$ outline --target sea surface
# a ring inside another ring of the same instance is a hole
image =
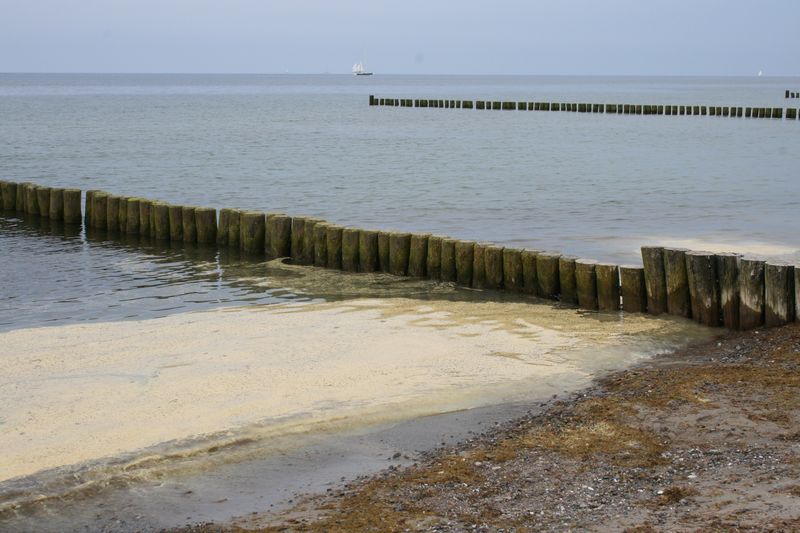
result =
[[[222,465],[242,464],[241,477],[264,461],[274,439],[339,431],[451,411],[546,398],[583,387],[595,376],[710,335],[685,320],[586,313],[504,295],[382,275],[352,275],[259,260],[214,247],[172,246],[137,238],[118,238],[15,213],[0,212],[0,447],[8,452],[0,463],[0,529],[55,531],[94,527],[89,517],[104,515],[109,530],[156,529],[185,521],[186,488],[218,486]],[[800,261],[795,219],[800,205],[800,121],[691,116],[645,116],[370,107],[367,96],[647,104],[786,107],[785,89],[800,90],[800,78],[693,78],[273,75],[110,75],[0,74],[0,179],[91,189],[182,204],[242,208],[317,216],[344,225],[437,233],[512,246],[551,250],[618,263],[639,263],[640,245],[664,244]],[[165,486],[174,492],[167,515],[119,525],[115,509],[133,496],[153,503]],[[198,495],[191,516],[222,520],[253,507],[227,494],[214,512]],[[113,489],[123,491],[111,505],[93,500]],[[267,475],[250,494],[255,499],[271,481]],[[184,481],[189,476],[217,476],[216,482]]]

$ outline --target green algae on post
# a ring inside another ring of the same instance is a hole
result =
[[[49,218],[49,208],[50,188],[45,186],[37,186],[36,189],[37,202],[39,211],[38,214],[42,217]]]
[[[456,282],[456,257],[455,248],[456,240],[448,237],[443,239],[441,245],[441,281],[446,282]]]
[[[473,265],[474,241],[457,240],[454,244],[456,275],[456,281],[460,286],[470,287],[472,281],[473,269]]]
[[[216,242],[218,233],[217,228],[217,216],[216,209],[205,207],[197,207],[195,210],[195,220],[197,236],[197,242],[200,244],[212,244]]]
[[[64,189],[60,188],[51,188],[50,192],[49,211],[48,216],[51,220],[63,222],[64,216]]]
[[[536,265],[537,269],[538,296],[548,299],[555,300],[559,299],[560,286],[559,263],[560,253],[542,252],[537,255]]]
[[[534,295],[538,295],[538,287],[536,267],[536,262],[539,251],[533,250],[523,250],[521,254],[523,282],[523,291],[527,294]]]
[[[81,190],[69,188],[64,190],[63,194],[64,202],[64,223],[72,225],[76,225],[81,223]]]
[[[487,245],[483,251],[484,257],[484,265],[485,273],[484,286],[488,289],[502,289],[504,280],[504,268],[503,261],[504,247],[495,245]]]
[[[411,234],[410,245],[408,269],[408,275],[412,277],[422,278],[427,276],[427,261],[428,241],[431,234]]]
[[[183,220],[182,222],[183,207],[179,205],[168,205],[169,229],[170,240],[173,242],[183,242]]]
[[[327,267],[327,230],[328,224],[324,222],[318,222],[313,225],[314,248],[313,246],[314,254],[314,266],[321,267]]]
[[[625,265],[620,267],[621,288],[623,311],[631,313],[643,313],[647,311],[647,295],[645,281],[644,268],[637,266],[629,266]]]
[[[249,254],[262,256],[265,252],[266,215],[262,212],[250,211],[245,211],[240,214],[240,249]]]
[[[577,304],[577,289],[575,277],[576,262],[578,258],[574,256],[561,256],[559,259],[559,273],[560,295],[560,302],[572,305]]]
[[[153,202],[151,212],[152,231],[155,239],[162,241],[169,241],[170,237],[170,231],[171,227],[170,220],[170,208],[169,204],[162,202]]]
[[[505,248],[503,251],[503,285],[506,290],[516,292],[522,292],[524,283],[523,279],[522,254],[521,250],[514,248]]]
[[[394,275],[399,276],[406,276],[408,272],[408,264],[410,249],[411,233],[391,232],[389,235],[389,272]]]
[[[342,270],[350,272],[359,272],[359,236],[360,230],[356,228],[345,228],[342,232]]]
[[[476,242],[473,248],[473,273],[471,287],[477,289],[482,289],[486,288],[486,276],[485,253],[486,248],[491,245],[490,243]]]
[[[110,232],[117,232],[119,229],[119,212],[120,198],[115,195],[108,195],[106,202],[106,229]]]
[[[359,247],[359,271],[366,273],[377,272],[379,269],[378,232],[373,230],[362,230],[358,231]]]
[[[193,206],[183,206],[181,215],[183,240],[184,243],[193,244],[197,242],[196,208]]]
[[[441,246],[443,237],[433,235],[428,238],[428,247],[426,255],[426,270],[428,279],[435,280],[440,280],[441,276]]]
[[[343,226],[332,224],[328,224],[326,227],[326,247],[327,255],[326,266],[331,269],[342,270],[342,244]]]

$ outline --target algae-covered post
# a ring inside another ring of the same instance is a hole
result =
[[[470,287],[472,281],[473,271],[473,265],[474,241],[457,240],[454,245],[456,274],[456,281],[460,286]]]
[[[262,256],[265,252],[266,214],[262,212],[252,211],[245,211],[240,214],[240,247],[245,253]]]
[[[64,222],[67,224],[76,225],[81,223],[81,190],[69,188],[64,190],[63,194],[64,200]]]
[[[689,318],[691,315],[691,308],[690,295],[686,265],[686,249],[674,248],[663,248],[664,267],[666,288],[667,310],[668,314]]]
[[[559,299],[560,286],[559,263],[560,254],[547,252],[543,252],[537,255],[536,263],[537,269],[538,296],[553,300]]]
[[[521,252],[523,283],[523,291],[527,294],[534,295],[538,294],[538,290],[536,266],[536,260],[539,252],[534,250],[525,250]]]
[[[350,272],[359,272],[359,236],[360,230],[356,228],[344,228],[342,235],[342,270]]]
[[[765,326],[770,327],[778,327],[794,320],[794,267],[787,263],[775,261],[768,261],[765,265],[764,275],[765,291]]]
[[[446,282],[452,282],[456,281],[456,257],[455,248],[456,240],[448,237],[443,239],[441,245],[441,281]]]
[[[593,310],[598,310],[597,278],[596,275],[596,262],[591,260],[583,259],[578,259],[575,264],[575,275],[577,298],[578,306],[584,309]]]
[[[64,189],[60,188],[51,188],[50,192],[49,211],[48,216],[51,220],[63,222],[64,216]]]
[[[199,244],[214,244],[217,240],[217,216],[216,209],[205,207],[196,207],[195,211],[196,237]]]
[[[641,313],[646,312],[648,307],[644,268],[636,266],[626,266],[620,266],[622,305],[624,312]]]
[[[292,261],[298,264],[304,264],[304,245],[306,236],[305,231],[307,219],[306,217],[292,217],[291,226],[291,247],[290,254]]]
[[[51,188],[44,186],[37,186],[36,189],[37,201],[39,212],[38,214],[42,217],[49,217],[49,210],[50,196]]]
[[[154,236],[153,224],[152,223],[154,210],[152,201],[147,199],[140,199],[139,204],[139,234],[143,236],[150,237]]]
[[[390,261],[391,256],[390,251],[390,231],[378,231],[378,263],[380,272],[389,273],[391,268]]]
[[[326,244],[325,244],[327,255],[326,264],[327,268],[341,270],[342,268],[342,241],[343,227],[335,224],[328,224],[326,227]]]
[[[764,324],[764,297],[765,293],[764,278],[764,261],[744,257],[740,259],[738,271],[739,301],[739,327],[743,330],[753,329]]]
[[[389,272],[394,275],[399,276],[406,276],[408,272],[408,264],[410,252],[411,233],[391,232],[389,235],[389,251],[390,255],[389,262]]]
[[[183,242],[189,244],[193,244],[197,242],[196,206],[183,206],[181,215],[182,227],[182,232]]]
[[[308,265],[315,265],[315,233],[314,233],[316,225],[323,223],[325,222],[321,219],[309,217],[305,219],[303,233],[304,231],[303,246],[303,252],[302,263]]]
[[[485,252],[487,247],[492,245],[490,243],[476,242],[473,248],[473,275],[471,284],[471,288],[480,289],[486,288],[486,265]]]
[[[120,199],[118,196],[110,194],[107,198],[106,203],[107,212],[106,215],[106,229],[110,232],[119,232],[119,211]]]
[[[504,247],[496,245],[487,245],[484,250],[484,263],[485,273],[484,286],[489,289],[499,289],[503,288],[504,278],[504,266],[503,261]]]
[[[169,241],[171,233],[170,212],[170,207],[168,203],[156,201],[152,205],[152,210],[153,216],[150,218],[153,223],[153,231],[155,239],[161,241]]]
[[[107,209],[108,193],[101,191],[96,191],[93,196],[92,201],[93,208],[92,209],[92,227],[98,229],[106,229],[107,225]]]
[[[718,282],[720,294],[720,309],[722,325],[730,330],[739,329],[739,296],[738,271],[739,255],[730,253],[721,253],[715,255]]]
[[[328,224],[324,222],[318,222],[313,225],[313,235],[314,245],[313,249],[314,253],[314,266],[321,267],[327,267],[327,232]]]
[[[427,261],[428,241],[431,234],[411,234],[410,244],[408,270],[408,276],[415,277],[421,278],[427,276]]]
[[[511,248],[505,248],[503,251],[503,286],[506,290],[514,292],[522,292],[524,282],[523,278],[522,255],[521,249]]]
[[[667,312],[667,296],[665,270],[663,248],[659,247],[642,247],[641,252],[644,266],[645,284],[647,292],[647,310],[650,314],[657,315]]]
[[[575,266],[578,258],[574,256],[561,256],[559,259],[559,265],[560,302],[573,305],[577,303],[577,289],[575,277]]]
[[[379,270],[378,241],[378,232],[373,230],[359,230],[358,234],[359,260],[359,271],[367,273],[375,272]]]
[[[11,211],[16,209],[16,194],[17,184],[12,182],[7,182],[3,181],[2,184],[2,207],[6,210]]]
[[[434,280],[439,280],[441,277],[441,249],[443,237],[434,235],[428,238],[428,248],[426,256],[426,269],[428,278]]]
[[[706,252],[691,251],[686,253],[687,276],[689,284],[692,317],[699,323],[707,326],[716,327],[720,326],[720,302],[716,274],[716,261],[714,255]]]
[[[598,309],[601,311],[618,311],[620,307],[620,282],[619,267],[613,264],[597,263],[595,267],[597,290]]]

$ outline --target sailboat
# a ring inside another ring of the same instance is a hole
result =
[[[352,71],[354,75],[359,76],[369,76],[373,74],[372,72],[368,72],[366,71],[362,62],[357,62],[359,63],[354,64],[352,68]]]

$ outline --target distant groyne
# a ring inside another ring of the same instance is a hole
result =
[[[341,226],[318,218],[226,208],[222,209],[172,204],[144,198],[114,195],[103,191],[54,188],[35,184],[0,181],[3,210],[47,218],[51,221],[103,231],[111,235],[136,235],[156,241],[242,250],[257,260],[289,257],[294,263],[351,272],[380,272],[446,282],[477,289],[505,291],[554,301],[592,311],[667,314],[691,319],[708,326],[742,330],[779,326],[800,318],[795,310],[800,302],[800,268],[782,262],[761,260],[730,253],[717,254],[683,249],[646,246],[641,249],[643,266],[602,263],[551,251],[524,249],[429,234],[364,229]]]
[[[607,103],[577,103],[533,101],[464,100],[436,99],[381,98],[369,95],[369,106],[460,109],[565,112],[605,114],[681,116],[702,116],[760,118],[796,120],[798,116],[798,108],[722,106]]]

